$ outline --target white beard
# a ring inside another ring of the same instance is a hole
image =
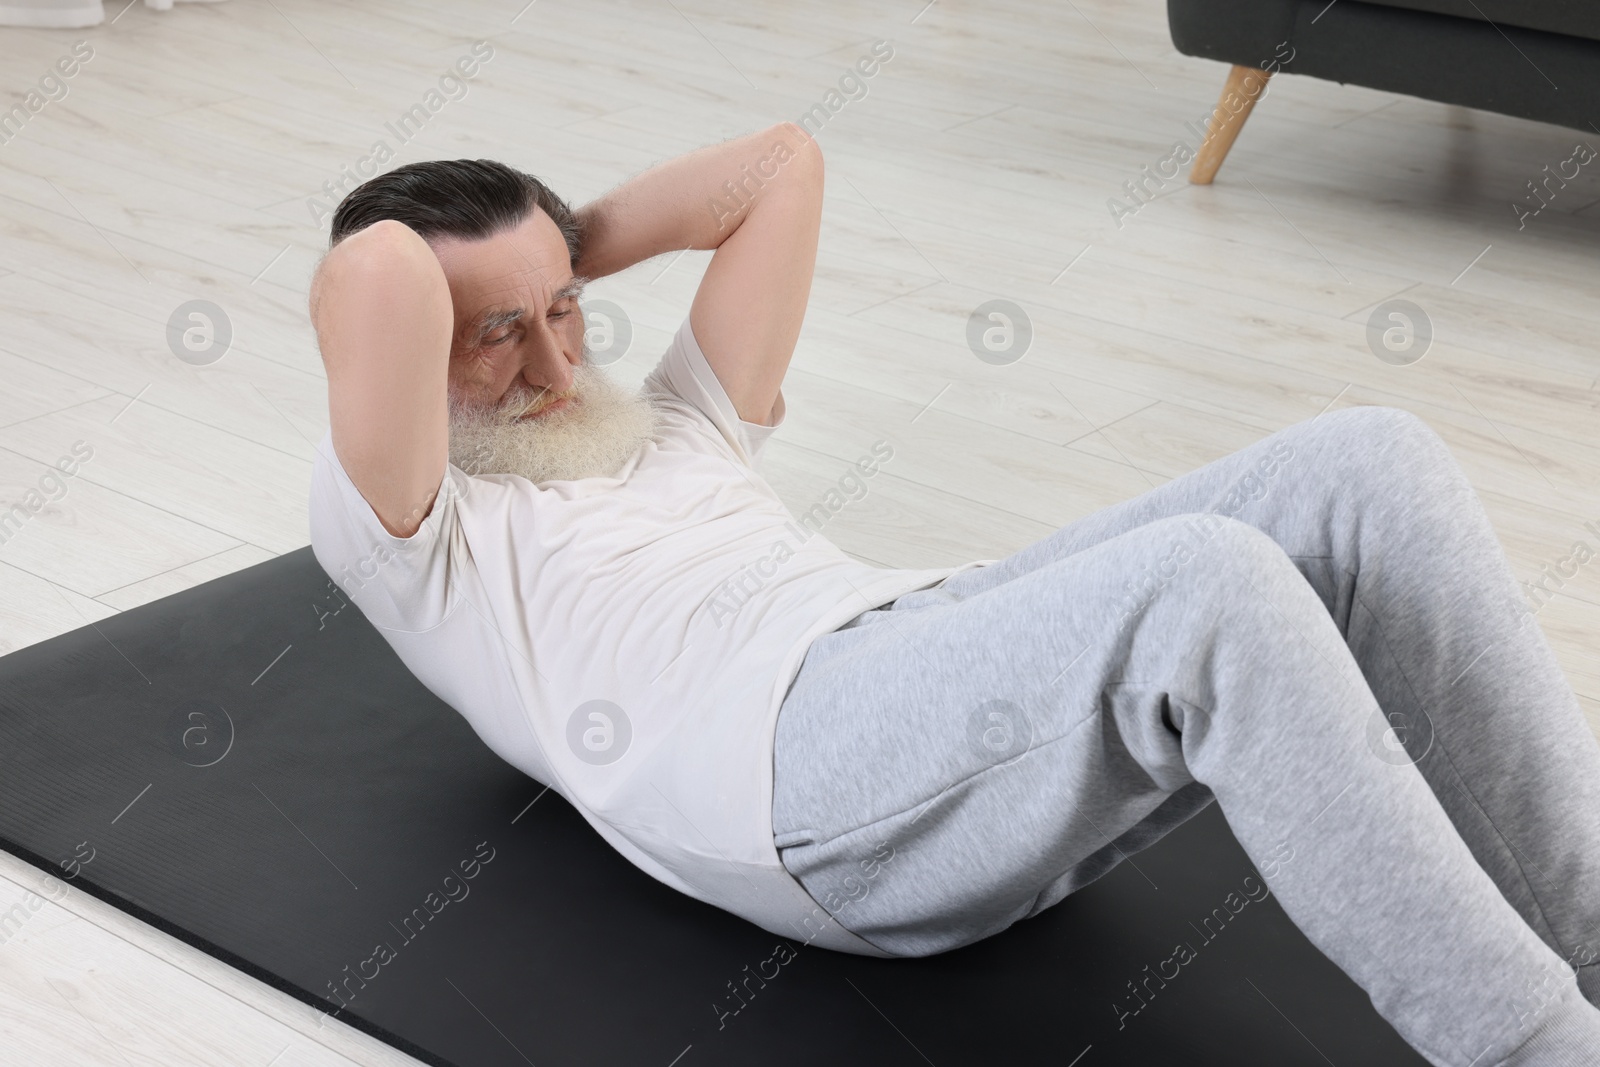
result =
[[[449,461],[468,474],[512,473],[536,482],[612,476],[654,436],[657,429],[656,406],[641,392],[629,392],[587,360],[573,368],[572,398],[562,408],[534,418],[514,421],[541,394],[520,379],[495,409],[469,408],[451,395],[449,403]]]

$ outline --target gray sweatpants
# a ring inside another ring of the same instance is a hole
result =
[[[863,615],[813,643],[781,709],[776,732],[773,828],[784,864],[845,927],[892,954],[920,956],[987,938],[1061,900],[1215,801],[1271,891],[1304,934],[1369,994],[1377,1010],[1433,1065],[1600,1063],[1600,749],[1468,482],[1434,431],[1406,411],[1363,406],[1300,423],[1141,496],[1081,519],[998,563],[964,572]]]

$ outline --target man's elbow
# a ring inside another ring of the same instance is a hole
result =
[[[372,270],[426,268],[437,261],[428,243],[411,227],[396,219],[381,219],[343,238],[324,256],[323,267],[360,272]]]
[[[308,307],[313,324],[317,324],[325,311],[325,297],[338,293],[343,301],[358,293],[381,294],[399,289],[414,292],[443,282],[442,268],[431,248],[417,232],[398,220],[386,219],[377,222],[344,238],[328,252],[317,266],[310,289]]]
[[[803,127],[791,121],[775,124],[771,129],[772,141],[770,156],[790,177],[793,183],[810,187],[820,195],[824,177],[824,164],[821,146]]]

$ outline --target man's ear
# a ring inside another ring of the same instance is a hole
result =
[[[307,304],[308,319],[315,325],[318,307],[320,300],[322,269],[326,259],[326,252],[323,257],[319,259],[314,269],[312,278],[308,287]]]

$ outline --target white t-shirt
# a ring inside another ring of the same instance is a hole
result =
[[[537,483],[512,474],[471,476],[449,463],[429,516],[410,539],[389,534],[349,479],[325,434],[314,463],[309,512],[313,551],[319,562],[425,686],[464,716],[489,749],[562,796],[621,854],[659,881],[784,936],[863,955],[884,955],[831,920],[784,868],[774,846],[771,818],[773,735],[779,708],[812,640],[870,609],[989,560],[936,569],[883,569],[856,561],[791,515],[752,462],[786,414],[780,393],[773,427],[742,421],[700,349],[686,320],[643,387],[660,405],[660,432],[613,476]]]

